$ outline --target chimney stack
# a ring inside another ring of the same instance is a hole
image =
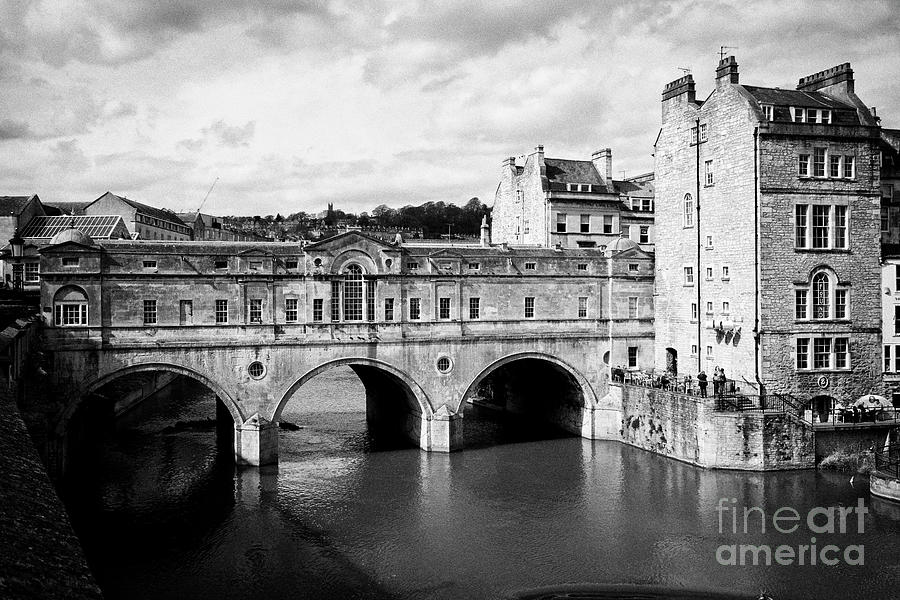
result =
[[[849,62],[847,62],[805,77],[800,78],[797,86],[797,90],[809,92],[816,91],[832,92],[834,88],[838,88],[845,93],[854,93],[854,84],[853,71]]]
[[[486,247],[490,245],[490,239],[491,239],[489,226],[487,222],[486,215],[484,215],[482,221],[480,228],[480,242],[482,247]]]
[[[723,59],[721,59],[716,71],[716,84],[717,88],[722,87],[725,83],[738,84],[739,82],[738,65],[734,56],[728,56]]]
[[[612,175],[612,154],[610,148],[604,148],[594,152],[591,159],[597,172],[603,177],[608,188],[611,187]]]
[[[662,93],[662,101],[664,102],[685,95],[688,102],[695,102],[695,84],[691,73],[684,76],[667,84]]]

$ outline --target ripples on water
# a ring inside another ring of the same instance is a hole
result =
[[[811,472],[754,474],[705,471],[613,442],[593,442],[536,429],[509,428],[489,414],[477,419],[467,412],[466,438],[473,447],[450,456],[411,449],[381,450],[366,432],[363,388],[351,371],[335,370],[315,378],[287,408],[283,418],[303,427],[299,431],[280,431],[280,462],[277,467],[235,470],[229,457],[217,453],[214,427],[171,432],[172,422],[214,417],[214,397],[190,383],[143,407],[93,451],[87,465],[67,486],[66,498],[93,568],[108,598],[506,598],[555,587],[574,593],[583,584],[653,584],[670,590],[703,589],[755,597],[763,589],[777,598],[900,598],[900,568],[897,560],[900,508],[868,497],[865,479],[852,486],[844,475]],[[819,536],[819,544],[865,544],[865,567],[720,566],[714,556],[719,544],[808,544],[808,533],[774,536],[719,534],[716,507],[719,498],[738,498],[740,506],[761,506],[771,515],[779,506],[792,506],[803,514],[813,506],[853,505],[863,496],[870,509],[864,535]],[[608,588],[606,597],[634,597],[632,588]]]

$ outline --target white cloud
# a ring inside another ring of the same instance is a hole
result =
[[[877,107],[887,126],[900,126],[896,32],[900,17],[891,2],[859,3],[851,13],[839,2],[757,3],[690,1],[614,3],[590,0],[546,3],[518,1],[433,3],[416,0],[349,2],[167,0],[151,3],[123,0],[18,3],[0,1],[0,75],[5,104],[0,126],[0,159],[6,167],[3,193],[38,192],[44,199],[88,200],[111,188],[148,203],[179,209],[198,203],[214,178],[221,178],[206,208],[219,213],[262,214],[320,209],[327,201],[353,211],[439,200],[463,203],[473,196],[492,202],[500,161],[544,143],[548,155],[586,159],[596,148],[612,146],[616,174],[652,170],[652,146],[659,124],[659,94],[665,83],[681,75],[678,67],[692,67],[701,98],[711,90],[719,45],[735,46],[743,82],[792,87],[800,76],[849,60],[854,66],[859,97]]]

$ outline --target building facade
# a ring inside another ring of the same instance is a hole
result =
[[[623,234],[639,244],[644,250],[652,250],[654,241],[653,224],[653,175],[649,174],[621,181],[612,179],[612,151],[608,148],[595,152],[591,161],[545,158],[543,146],[537,146],[519,166],[514,156],[504,160],[492,210],[491,239],[495,243],[571,248],[604,247]]]
[[[878,171],[879,127],[870,112],[854,93],[853,73],[848,63],[800,79],[796,90],[741,85],[734,56],[722,59],[716,73],[716,87],[705,101],[697,101],[691,74],[665,85],[662,97],[662,125],[656,146],[657,270],[655,299],[656,363],[691,374],[723,367],[727,376],[758,390],[791,393],[820,407],[881,390],[881,285],[879,235],[880,176]]]
[[[193,231],[173,212],[157,208],[107,192],[84,208],[84,214],[89,216],[118,215],[122,217],[135,239],[148,240],[186,241],[191,239]]]

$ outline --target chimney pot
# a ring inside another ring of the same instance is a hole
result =
[[[716,82],[718,87],[726,83],[739,84],[739,78],[738,65],[734,56],[727,56],[720,61],[716,71]]]

